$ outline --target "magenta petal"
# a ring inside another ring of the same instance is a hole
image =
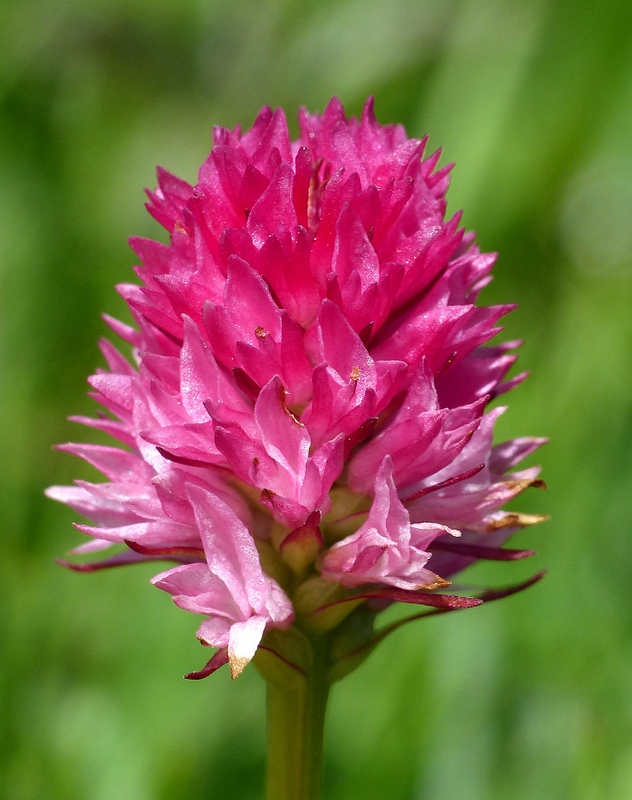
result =
[[[247,229],[256,247],[261,247],[267,238],[271,235],[278,235],[284,231],[292,230],[298,224],[292,201],[292,192],[293,174],[291,166],[287,162],[279,165],[268,187],[254,205],[248,217]]]
[[[255,419],[261,431],[261,441],[268,454],[298,482],[302,481],[309,453],[310,439],[306,429],[285,407],[285,390],[277,375],[262,390],[255,405]]]
[[[191,422],[206,422],[210,420],[204,402],[210,400],[216,404],[223,403],[239,409],[247,409],[246,404],[234,385],[219,368],[210,348],[197,327],[190,319],[184,318],[184,339],[180,362],[180,382],[182,401]]]
[[[318,363],[324,362],[328,364],[344,379],[348,379],[355,367],[359,374],[357,378],[359,390],[375,382],[375,368],[373,360],[357,335],[346,320],[341,310],[328,299],[322,303],[315,327],[310,330],[307,343],[314,361]]]
[[[277,339],[280,337],[281,311],[272,299],[264,280],[244,260],[232,256],[228,261],[228,268],[224,299],[224,307],[232,321],[237,325],[246,329],[250,337],[255,337],[258,330]]]

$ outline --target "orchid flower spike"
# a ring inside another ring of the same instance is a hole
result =
[[[105,482],[50,487],[47,495],[67,504],[90,522],[76,525],[89,538],[73,554],[105,554],[100,561],[63,563],[81,571],[148,561],[172,563],[151,581],[183,609],[203,616],[198,638],[218,651],[192,678],[204,677],[228,662],[235,678],[261,648],[297,670],[305,669],[294,643],[303,633],[333,636],[359,608],[375,618],[393,601],[444,611],[472,606],[515,590],[463,597],[445,591],[454,575],[479,559],[512,560],[532,553],[501,547],[511,534],[543,517],[503,511],[502,506],[529,486],[542,486],[536,467],[511,471],[544,440],[524,437],[493,446],[493,427],[503,408],[486,406],[523,380],[525,373],[507,379],[519,343],[489,344],[512,305],[477,306],[478,293],[488,283],[495,256],[481,253],[472,235],[459,226],[461,215],[445,218],[450,165],[438,168],[440,153],[425,154],[426,140],[409,139],[401,126],[378,124],[369,99],[360,119],[348,118],[335,97],[321,115],[299,111],[300,137],[292,142],[283,111],[263,107],[250,130],[215,128],[212,148],[193,186],[161,169],[146,208],[170,235],[169,245],[134,237],[130,242],[140,261],[137,283],[118,286],[136,324],[105,318],[114,333],[133,348],[131,361],[106,340],[100,345],[108,366],[90,378],[93,398],[105,409],[95,418],[73,418],[116,439],[113,445],[67,444],[59,448],[83,458],[104,474]],[[381,636],[370,627],[365,650]]]

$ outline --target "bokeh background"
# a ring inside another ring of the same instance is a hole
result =
[[[504,602],[422,622],[399,631],[333,692],[327,729],[326,800],[422,800],[438,796],[463,800],[628,800],[632,795],[632,313],[632,15],[627,3],[589,0],[291,0],[179,2],[172,0],[4,0],[0,5],[0,358],[1,658],[0,797],[4,800],[175,800],[197,798],[248,800],[260,797],[264,764],[264,684],[253,668],[232,684],[225,671],[198,685],[180,679],[206,657],[193,636],[197,621],[148,584],[151,567],[84,576],[65,572],[53,560],[79,541],[70,511],[42,497],[44,486],[93,475],[75,459],[51,450],[52,443],[93,437],[64,420],[71,413],[93,413],[84,379],[101,363],[95,340],[107,332],[99,312],[126,315],[112,285],[132,277],[128,235],[162,235],[143,209],[143,186],[153,187],[157,162],[191,181],[209,148],[211,125],[250,124],[263,103],[320,111],[333,93],[356,115],[368,94],[375,94],[378,119],[404,122],[410,135],[431,134],[430,144],[457,163],[449,198],[485,249],[500,251],[494,284],[483,293],[486,303],[520,301],[504,336],[526,338],[519,364],[533,374],[512,396],[498,435],[546,435],[553,441],[531,463],[542,463],[549,490],[522,496],[519,509],[552,515],[552,521],[520,534],[514,541],[541,553],[529,563],[487,566],[471,578],[501,585],[545,566],[550,574],[542,584]]]

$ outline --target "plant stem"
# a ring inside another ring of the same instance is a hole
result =
[[[315,658],[307,675],[296,674],[295,679],[287,682],[267,680],[268,743],[266,790],[266,800],[319,800],[321,791],[322,779],[324,725],[329,688],[327,655],[324,641],[312,640]]]

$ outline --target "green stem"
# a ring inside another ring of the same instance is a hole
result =
[[[314,659],[309,671],[305,676],[295,673],[295,679],[287,682],[267,680],[268,743],[266,793],[266,800],[319,800],[321,791],[322,779],[324,725],[329,688],[327,655],[324,641],[312,640]]]

